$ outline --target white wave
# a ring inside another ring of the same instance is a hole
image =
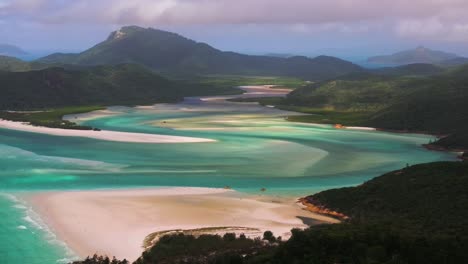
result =
[[[57,247],[62,248],[65,253],[64,258],[57,260],[57,263],[69,263],[71,259],[72,261],[77,259],[77,255],[62,241],[60,241],[48,226],[26,201],[22,199],[18,196],[11,193],[0,193],[0,196],[4,197],[10,201],[14,203],[13,208],[19,209],[24,216],[20,219],[24,221],[22,225],[17,226],[18,229],[25,230],[30,230],[34,234],[37,230],[43,235],[46,241],[52,245]]]
[[[27,209],[27,207],[21,204],[16,204],[12,206],[15,208],[20,209]]]
[[[75,256],[76,257],[70,257],[59,259],[55,262],[58,263],[65,264],[70,263],[74,261],[80,260],[80,258]]]
[[[91,160],[65,157],[54,156],[40,155],[30,151],[15,147],[3,144],[0,144],[0,157],[10,159],[20,159],[25,160],[38,161],[48,163],[53,163],[64,164],[75,167],[83,167],[87,168],[91,167],[94,169],[98,168],[100,170],[111,171],[109,172],[117,171],[126,166],[126,165],[108,163],[100,161]]]

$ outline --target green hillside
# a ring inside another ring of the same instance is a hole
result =
[[[468,64],[442,72],[444,73],[424,77],[379,75],[368,73],[348,75],[334,80],[319,82],[302,87],[291,92],[285,100],[275,103],[279,108],[314,114],[309,116],[288,117],[292,121],[327,123],[340,123],[346,125],[370,126],[389,130],[414,131],[438,134],[446,137],[435,144],[443,147],[464,149],[468,149],[468,121],[468,109],[465,104],[468,100]]]
[[[422,63],[413,63],[415,64],[410,64],[393,67],[387,67],[370,70],[369,71],[374,73],[387,75],[400,76],[426,76],[438,74],[443,73],[446,69],[443,67],[432,64]]]
[[[101,66],[79,69],[49,68],[41,70],[22,72],[0,72],[0,90],[2,94],[0,98],[0,109],[7,110],[37,109],[87,105],[148,104],[160,102],[174,102],[180,100],[185,96],[231,93],[237,93],[238,91],[229,87],[216,87],[212,85],[168,80],[141,66],[126,64],[113,66]]]
[[[160,72],[186,74],[219,74],[283,76],[298,77],[309,80],[315,80],[326,79],[353,72],[363,71],[362,68],[352,63],[334,57],[320,56],[315,58],[299,57],[300,56],[286,58],[263,56],[253,56],[230,52],[223,52],[204,43],[196,42],[174,33],[150,28],[147,29],[135,26],[128,26],[111,33],[106,40],[79,54],[53,54],[38,60],[43,63],[57,63],[87,65],[101,65],[127,63],[135,63],[147,66]]]
[[[393,101],[391,106],[373,115],[369,123],[375,126],[388,129],[411,130],[428,131],[436,133],[451,133],[463,129],[468,128],[468,108],[465,106],[468,101],[468,65],[450,71],[445,74],[418,80],[410,80],[400,84],[397,88],[403,89],[403,92]]]
[[[420,233],[430,237],[436,235],[453,237],[457,236],[468,238],[468,209],[466,205],[468,201],[467,189],[468,183],[468,162],[435,162],[437,163],[421,164],[394,171],[373,179],[357,187],[353,187],[329,190],[307,197],[310,202],[343,213],[348,216],[354,221],[361,223],[385,223],[401,230],[406,230],[413,234]]]
[[[398,94],[398,84],[402,80],[385,76],[365,74],[351,78],[351,75],[346,79],[339,79],[328,81],[315,83],[296,90],[289,94],[286,102],[297,105],[319,108],[325,108],[343,111],[376,111],[382,109],[392,102],[389,101]]]
[[[6,56],[1,56],[0,54],[0,71],[26,71],[31,70],[31,66],[30,63],[22,61],[22,60],[12,57]]]

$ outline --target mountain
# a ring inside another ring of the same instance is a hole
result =
[[[398,65],[419,63],[423,63],[436,64],[453,59],[459,57],[458,55],[430,49],[420,46],[415,49],[403,51],[389,55],[377,56],[368,58],[368,62],[370,63],[388,65]]]
[[[174,102],[180,100],[185,96],[207,95],[234,91],[230,89],[198,84],[172,81],[158,75],[142,66],[130,64],[109,66],[100,66],[72,69],[66,69],[58,67],[22,72],[0,72],[0,109],[7,110],[35,109],[73,106],[92,105],[144,104],[162,102]]]
[[[150,28],[145,29],[137,26],[128,26],[114,32],[104,41],[85,51],[78,54],[53,54],[40,59],[39,62],[50,63],[69,63],[83,65],[101,65],[127,63],[137,63],[162,72],[189,74],[225,74],[248,75],[268,75],[300,77],[309,80],[317,80],[326,79],[353,72],[362,71],[362,68],[350,62],[333,57],[321,56],[314,58],[310,58],[298,56],[285,58],[266,56],[253,56],[221,51],[212,47],[205,43],[197,42],[174,33]]]
[[[17,46],[6,44],[0,44],[0,55],[9,56],[21,56],[29,54]]]

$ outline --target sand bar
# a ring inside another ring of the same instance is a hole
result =
[[[276,88],[271,88],[275,85],[257,85],[255,86],[239,86],[238,88],[243,90],[246,92],[238,95],[222,96],[212,96],[200,97],[200,101],[224,101],[228,99],[241,98],[246,98],[269,97],[284,97],[293,90],[292,89]]]
[[[371,127],[367,127],[351,126],[347,126],[344,128],[354,130],[373,131],[375,131],[378,129]]]
[[[245,91],[244,95],[255,94],[262,95],[271,95],[284,96],[292,91],[293,91],[293,89],[281,88],[272,88],[276,86],[272,85],[257,85],[255,86],[239,86],[239,88]]]
[[[299,217],[306,218],[313,223],[332,222],[337,222],[337,220],[305,211],[294,199],[282,199],[266,196],[253,197],[230,190],[206,188],[183,188],[173,187],[171,188],[91,191],[59,192],[50,192],[35,194],[23,197],[28,201],[56,235],[81,257],[96,253],[134,260],[141,254],[145,237],[154,232],[178,229],[191,229],[211,227],[241,227],[254,228],[260,231],[254,236],[259,236],[264,230],[271,230],[276,235],[287,239],[292,228],[302,228],[307,227]]]
[[[108,141],[138,143],[192,143],[211,142],[215,142],[215,140],[202,138],[177,136],[153,134],[112,131],[103,130],[99,131],[89,130],[63,129],[37,126],[33,126],[27,123],[4,120],[0,120],[0,128],[28,132],[45,134],[57,136],[76,137],[82,137],[95,139]]]

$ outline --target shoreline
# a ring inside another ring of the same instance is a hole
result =
[[[308,195],[307,197],[303,197],[298,199],[298,203],[299,201],[304,207],[305,205],[305,210],[325,216],[334,218],[340,221],[344,221],[350,218],[350,217],[342,213],[335,211],[332,210],[322,205],[315,203],[309,199]]]
[[[403,130],[385,129],[374,127],[349,126],[344,126],[336,129],[336,124],[326,123],[303,122],[299,121],[289,121],[286,116],[285,120],[289,122],[293,122],[303,124],[322,125],[326,126],[335,127],[335,129],[342,130],[353,130],[366,131],[373,132],[371,131],[379,132],[383,132],[397,134],[408,134],[423,135],[432,136],[438,139],[445,137],[447,135],[443,135],[426,131],[422,131],[416,130],[415,131],[409,130]],[[468,151],[467,149],[459,148],[449,148],[437,145],[431,143],[426,144],[421,144],[421,146],[430,151],[435,151],[459,153],[459,158],[464,160],[466,159],[462,157],[463,153]],[[295,112],[300,114],[302,112]]]
[[[138,258],[144,249],[145,240],[152,234],[174,230],[212,229],[222,227],[230,232],[243,233],[251,237],[261,236],[268,229],[276,235],[288,239],[291,228],[307,228],[304,219],[313,224],[328,223],[338,223],[336,219],[307,211],[293,199],[280,200],[276,197],[266,196],[253,196],[226,189],[187,187],[166,187],[168,188],[112,190],[47,192],[20,195],[34,210],[60,240],[66,243],[68,247],[80,257],[85,257],[96,253],[131,260]]]
[[[92,130],[63,129],[59,128],[53,128],[38,126],[34,126],[28,123],[12,121],[0,119],[0,129],[5,129],[26,132],[50,135],[54,136],[75,137],[89,138],[94,139],[108,141],[134,143],[193,143],[216,142],[216,140],[201,138],[177,136],[154,134],[142,133],[126,132],[103,130],[98,131]]]

